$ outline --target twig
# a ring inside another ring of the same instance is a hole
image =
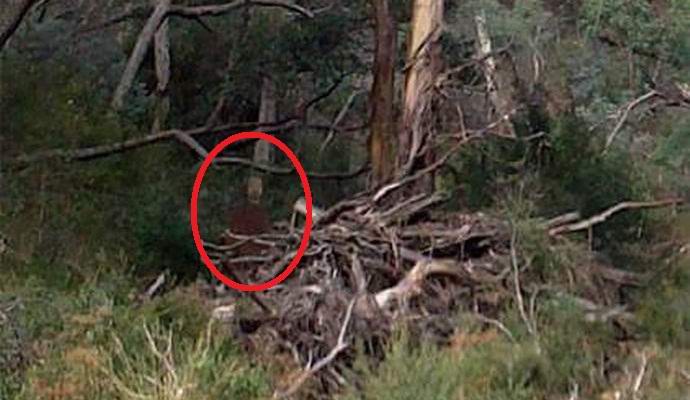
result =
[[[615,137],[622,127],[627,119],[630,112],[631,111],[645,101],[658,95],[659,94],[656,90],[651,90],[645,94],[635,99],[628,104],[623,111],[614,128],[609,134],[606,141],[603,152],[604,154],[607,151],[615,138]]]
[[[152,285],[150,285],[143,295],[143,299],[147,300],[153,297],[153,296],[165,282],[166,280],[166,272],[164,271],[163,273],[159,274],[159,275]]]
[[[461,72],[465,69],[476,64],[483,63],[489,58],[497,56],[510,50],[513,45],[512,39],[508,44],[500,48],[487,53],[480,56],[479,57],[475,56],[470,60],[458,66],[453,67],[447,70],[440,74],[436,81],[435,85],[440,86],[444,85],[446,81],[450,80],[450,75],[455,75]]]
[[[513,272],[517,305],[518,305],[518,310],[522,319],[526,326],[529,333],[533,336],[535,336],[535,331],[531,321],[526,314],[524,302],[521,291],[521,287],[519,277],[519,270],[516,249],[516,243],[517,233],[514,227],[511,236],[510,249],[511,263],[513,268]]]
[[[632,389],[633,399],[640,399],[639,392],[641,388],[646,371],[648,362],[648,358],[646,353],[644,350],[641,354],[641,364]]]
[[[463,141],[457,143],[445,154],[434,163],[418,171],[414,175],[409,175],[397,181],[387,185],[378,190],[378,191],[372,198],[372,200],[375,204],[392,191],[402,186],[414,181],[431,172],[441,167],[452,155],[456,154],[458,150],[464,143]]]
[[[186,145],[195,151],[199,157],[204,158],[208,157],[208,151],[198,142],[194,139],[188,134],[184,132],[180,131],[175,136],[177,140]]]
[[[622,202],[602,212],[584,220],[574,223],[551,228],[548,232],[550,236],[555,236],[566,233],[589,229],[595,225],[603,222],[617,212],[627,209],[656,208],[679,204],[685,201],[681,198],[672,198],[663,200],[644,202]]]
[[[338,126],[349,110],[354,102],[355,98],[360,94],[364,92],[363,90],[356,90],[352,92],[332,123],[333,129],[330,130],[326,138],[320,147],[319,151],[319,155],[322,156],[324,151],[333,139],[336,131],[335,128]]]
[[[331,350],[327,356],[320,360],[312,366],[308,367],[295,381],[287,390],[274,392],[273,397],[275,399],[288,397],[294,394],[308,378],[323,368],[335,359],[337,355],[348,347],[348,344],[345,340],[347,329],[357,297],[355,297],[350,302],[348,306],[345,318],[340,331],[336,345]]]
[[[270,306],[261,298],[257,292],[251,291],[244,291],[243,293],[249,297],[253,301],[264,311],[268,318],[272,318],[277,315],[276,311]],[[242,282],[233,271],[231,268],[226,268],[223,272],[230,278],[236,282]]]
[[[313,18],[314,13],[307,9],[296,4],[283,1],[237,0],[230,3],[214,5],[200,6],[186,6],[180,5],[174,6],[168,11],[166,15],[192,19],[198,22],[200,17],[205,16],[220,16],[243,7],[252,6],[279,7],[302,15],[308,18]],[[126,21],[133,18],[144,19],[150,14],[151,7],[147,5],[142,5],[126,11],[115,16],[103,22],[80,29],[78,33],[85,33],[106,28]]]
[[[473,316],[478,319],[482,322],[492,325],[496,327],[508,337],[511,342],[515,342],[514,336],[506,326],[500,321],[496,319],[490,318],[479,313],[475,312]]]

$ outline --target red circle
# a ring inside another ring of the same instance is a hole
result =
[[[230,136],[214,147],[204,160],[197,173],[192,192],[190,210],[192,231],[195,244],[205,265],[215,277],[228,286],[241,291],[260,291],[268,289],[283,281],[292,273],[299,263],[307,248],[312,228],[312,197],[307,176],[303,167],[297,157],[286,144],[275,137],[262,132],[243,132]],[[245,139],[254,139],[265,140],[277,147],[289,158],[299,175],[305,196],[306,204],[306,219],[301,242],[296,255],[284,271],[269,281],[257,284],[245,284],[234,281],[220,272],[210,259],[204,248],[199,232],[197,219],[198,213],[198,196],[203,177],[214,158],[226,147],[233,143]]]

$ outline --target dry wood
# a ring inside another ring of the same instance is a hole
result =
[[[315,379],[331,393],[343,385],[340,379],[333,380],[351,359],[354,350],[349,348],[343,338],[345,325],[352,336],[375,346],[382,346],[395,321],[405,321],[428,334],[444,337],[428,326],[442,322],[452,332],[454,328],[452,316],[459,310],[468,310],[512,338],[512,333],[495,317],[505,303],[517,303],[521,316],[534,336],[538,336],[536,323],[539,307],[538,297],[543,288],[537,284],[539,276],[518,253],[519,245],[514,232],[511,236],[507,223],[479,214],[444,214],[436,216],[432,213],[412,223],[410,217],[415,212],[433,209],[437,203],[433,195],[409,195],[392,207],[375,202],[394,188],[361,193],[327,209],[314,208],[311,241],[300,267],[281,285],[265,293],[263,300],[273,306],[275,314],[253,335],[286,351],[299,363],[307,366],[287,389],[273,393],[277,397],[293,396],[309,379]],[[272,243],[265,254],[241,259],[243,263],[284,266],[293,256],[302,231],[285,227],[254,239]],[[584,310],[586,320],[607,323],[631,317],[626,304],[600,305],[609,303],[606,296],[596,291],[574,299]],[[598,264],[592,268],[581,268],[581,275],[603,277],[601,291],[614,290],[622,285],[640,284],[646,277]],[[572,214],[554,221],[580,229]],[[300,199],[294,205],[295,214],[305,215],[304,201]],[[228,260],[232,259],[232,248],[215,248]],[[259,273],[260,281],[271,278],[280,270]],[[342,314],[350,315],[348,324],[338,323]],[[234,319],[257,319],[236,313]]]
[[[493,54],[493,45],[490,34],[486,25],[486,20],[483,10],[482,13],[475,16],[475,23],[477,35],[478,47],[478,59],[482,59],[487,96],[491,105],[487,118],[490,122],[497,115],[507,115],[510,109],[515,108],[515,100],[510,92],[510,88],[508,82],[499,80],[498,62]],[[515,129],[510,119],[504,119],[499,126],[502,136],[516,138]]]
[[[355,303],[357,299],[353,299],[348,306],[344,320],[342,324],[337,343],[331,350],[328,355],[313,365],[309,365],[304,371],[287,390],[274,392],[273,398],[285,398],[290,396],[297,392],[304,382],[310,377],[330,363],[344,350],[348,347],[348,343],[345,341],[345,337]]]
[[[619,115],[618,120],[614,128],[607,137],[606,142],[604,148],[604,153],[608,150],[610,146],[613,142],[616,136],[626,121],[630,112],[635,108],[646,101],[655,97],[659,95],[658,91],[652,90],[645,94],[633,100],[627,104],[623,110],[618,112]]]
[[[204,126],[187,130],[171,129],[119,142],[78,149],[56,149],[36,152],[32,154],[19,156],[7,162],[8,169],[21,169],[39,162],[58,159],[65,162],[84,161],[105,157],[169,140],[176,139],[189,147],[201,157],[206,157],[209,153],[192,137],[208,134],[221,134],[240,129],[254,129],[259,123],[251,122],[246,123],[230,124],[221,125],[210,128]],[[219,157],[214,160],[214,164],[233,164],[242,165],[266,172],[279,175],[289,175],[294,173],[294,169],[269,166],[255,163],[249,159],[233,157]],[[310,172],[309,177],[313,179],[331,179],[338,180],[355,178],[365,173],[370,169],[366,163],[355,170],[341,173],[315,172]],[[264,132],[276,132],[289,129],[296,125],[296,119],[286,119],[270,124],[264,123]]]
[[[243,7],[252,6],[275,7],[298,13],[308,18],[314,18],[313,12],[299,5],[292,2],[279,0],[237,0],[229,3],[215,5],[195,6],[183,6],[179,5],[171,7],[170,14],[179,16],[188,17],[215,16],[219,16]]]
[[[326,138],[319,148],[319,155],[322,156],[326,149],[330,144],[335,137],[336,132],[336,128],[342,121],[354,103],[355,98],[360,94],[364,93],[364,90],[354,90],[350,95],[341,109],[331,124],[332,128],[328,133]]]
[[[556,236],[561,234],[585,230],[605,221],[615,213],[628,209],[653,208],[671,206],[683,203],[683,198],[672,198],[668,199],[645,202],[622,202],[611,207],[602,212],[584,220],[574,223],[558,226],[551,229],[548,232],[550,236]]]
[[[171,0],[161,0],[157,5],[138,36],[137,41],[128,60],[127,64],[114,93],[111,103],[112,108],[116,110],[120,109],[123,105],[125,96],[129,91],[141,64],[142,63],[155,34],[170,9]]]
[[[164,129],[167,124],[167,120],[170,107],[170,100],[167,91],[170,80],[171,69],[170,62],[170,49],[169,26],[168,20],[164,18],[154,35],[154,48],[156,77],[157,79],[155,112],[152,133],[158,132]],[[168,3],[167,7],[169,7],[170,0],[152,0],[161,3]]]
[[[0,31],[0,53],[4,48],[8,42],[11,37],[16,31],[37,0],[23,0],[16,8],[16,12],[12,15],[8,24],[5,28]]]

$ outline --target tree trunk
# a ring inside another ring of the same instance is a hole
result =
[[[395,23],[387,0],[371,0],[374,11],[376,47],[373,69],[374,80],[370,96],[370,104],[371,110],[370,119],[369,154],[372,170],[370,186],[374,187],[380,185],[393,176],[395,168],[394,147],[396,138],[395,134],[394,97],[394,76],[396,41]]]
[[[275,82],[270,77],[264,77],[262,82],[259,117],[259,123],[272,122],[277,121],[276,96]],[[259,203],[262,196],[264,183],[264,173],[260,171],[252,170],[248,181],[247,196],[250,202],[255,203]],[[253,161],[260,164],[268,164],[271,159],[271,144],[263,140],[257,140],[254,146]],[[264,128],[259,125],[260,132]]]
[[[489,106],[487,116],[487,123],[492,123],[496,121],[502,120],[497,128],[500,135],[511,137],[515,137],[515,130],[511,120],[512,115],[516,107],[516,97],[515,93],[516,86],[514,80],[515,76],[508,69],[514,67],[505,63],[503,70],[499,72],[496,57],[491,54],[494,50],[490,35],[486,26],[485,18],[483,14],[475,15],[475,20],[478,42],[478,58],[483,59],[483,67]]]
[[[413,5],[411,27],[408,39],[405,87],[403,109],[399,141],[398,156],[399,173],[408,173],[423,167],[433,161],[431,110],[432,91],[436,78],[442,67],[441,62],[441,49],[438,41],[441,34],[443,19],[443,0],[415,0]],[[433,176],[428,176],[414,189],[426,191],[433,190]]]
[[[160,25],[154,36],[155,67],[157,79],[156,98],[156,107],[152,132],[157,133],[165,129],[170,106],[167,88],[170,80],[170,54],[169,31],[169,24],[167,18]]]

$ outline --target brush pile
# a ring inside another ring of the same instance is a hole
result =
[[[643,278],[590,260],[574,261],[572,270],[563,271],[562,277],[556,280],[530,265],[529,257],[522,254],[516,241],[516,228],[507,221],[480,213],[440,213],[437,206],[446,200],[442,194],[419,194],[404,198],[399,192],[406,182],[397,182],[372,193],[363,193],[325,210],[314,208],[310,244],[299,266],[288,279],[268,291],[241,294],[233,292],[231,296],[248,296],[257,307],[233,313],[231,317],[239,335],[261,351],[288,355],[301,369],[274,397],[289,397],[300,391],[300,397],[319,397],[318,393],[332,393],[348,381],[347,370],[353,359],[356,347],[375,357],[380,356],[387,337],[396,323],[402,322],[420,338],[443,344],[455,333],[458,312],[464,312],[512,337],[511,332],[497,319],[507,305],[515,305],[530,332],[536,331],[540,300],[544,295],[569,296],[594,320],[625,319],[627,312],[616,294],[621,286],[639,284]],[[242,265],[242,271],[234,270],[232,278],[244,282],[265,282],[280,273],[295,255],[302,233],[295,225],[277,227],[276,232],[253,237],[227,234],[240,241],[255,241],[269,246],[270,250],[252,257],[237,257],[230,248],[207,243],[206,247],[216,265]],[[549,221],[536,222],[547,245],[566,238],[550,236],[548,231],[571,222],[579,216],[568,215]],[[304,200],[299,200],[294,207],[296,213],[305,214]]]

